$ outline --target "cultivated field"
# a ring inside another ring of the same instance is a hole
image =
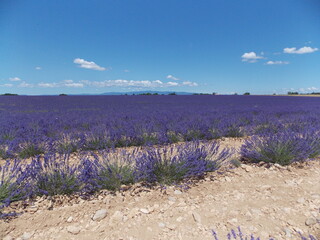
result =
[[[301,239],[299,232],[309,239],[317,239],[319,232],[320,208],[320,169],[319,165],[320,145],[320,98],[306,98],[275,96],[88,96],[42,97],[4,96],[0,99],[0,211],[2,218],[0,225],[0,237],[30,239],[90,239],[215,239],[214,229],[222,240],[232,228],[238,230],[229,237],[233,239],[242,239],[237,227],[241,227],[244,234],[252,234],[263,239]]]

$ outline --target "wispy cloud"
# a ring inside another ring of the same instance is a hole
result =
[[[284,53],[293,54],[301,54],[312,53],[317,51],[320,49],[316,48],[308,47],[305,46],[298,49],[296,47],[288,48],[284,48],[283,51]]]
[[[66,80],[59,82],[54,82],[48,83],[42,82],[37,84],[36,86],[44,88],[72,87],[76,88],[89,87],[101,88],[112,87],[135,88],[153,88],[176,87],[183,86],[194,87],[199,85],[195,82],[187,81],[180,83],[171,81],[167,82],[164,82],[160,80],[152,80],[154,81],[146,80],[133,80],[119,79],[114,80],[95,81],[83,80],[76,82],[72,80]]]
[[[125,68],[124,72],[130,72],[130,70],[126,69]]]
[[[243,62],[247,62],[252,63],[257,62],[257,60],[265,58],[263,57],[258,55],[254,52],[247,52],[249,53],[244,53],[241,57]]]
[[[39,66],[35,67],[36,70],[40,70],[43,69]]]
[[[101,87],[136,87],[145,88],[152,87],[150,88],[161,87],[168,87],[187,86],[198,86],[198,84],[194,82],[189,82],[189,81],[181,83],[169,81],[170,82],[163,82],[159,80],[149,81],[151,80],[133,80],[117,79],[115,80],[95,81],[93,81],[83,80],[79,82],[82,83],[86,86]]]
[[[55,83],[39,83],[38,85],[39,87],[50,88],[57,87],[57,84]]]
[[[37,86],[45,88],[49,88],[62,87],[69,87],[80,88],[84,87],[84,84],[79,82],[75,82],[72,80],[64,80],[64,81],[57,83],[54,82],[50,83],[44,83],[44,82],[37,84]]]
[[[182,85],[187,86],[198,86],[198,84],[194,82],[186,81],[185,80],[182,84]]]
[[[163,82],[159,80],[149,81],[151,80],[129,80],[121,79],[117,79],[115,80],[95,81],[90,81],[86,80],[80,81],[82,83],[88,86],[101,87],[140,87],[144,88],[149,87],[155,88],[153,87],[165,87],[178,86],[179,84],[175,82]]]
[[[3,84],[1,85],[0,86],[3,87],[13,87],[13,84]]]
[[[170,86],[177,86],[180,85],[176,82],[167,82],[167,85]]]
[[[69,87],[80,88],[84,87],[84,84],[82,83],[65,83],[64,86]]]
[[[33,84],[30,84],[26,82],[22,82],[17,86],[19,87],[26,88],[33,87]]]
[[[270,65],[285,65],[290,63],[287,61],[269,61],[265,64]]]
[[[307,90],[310,91],[316,91],[320,89],[316,87],[315,87],[308,87]]]
[[[293,92],[306,93],[319,92],[320,90],[320,88],[318,87],[311,86],[313,87],[309,87],[293,88],[284,88],[283,87],[282,92],[285,93],[289,91]]]
[[[12,77],[8,79],[11,81],[20,81],[22,80],[18,77]]]
[[[176,81],[180,79],[176,77],[175,77],[172,75],[167,75],[166,78],[169,79]]]
[[[87,61],[83,59],[79,58],[75,58],[73,62],[76,64],[79,64],[81,68],[96,70],[100,71],[104,71],[107,69],[104,67],[102,67],[96,64],[95,62],[91,61]]]

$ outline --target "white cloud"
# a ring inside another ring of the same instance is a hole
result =
[[[176,82],[167,82],[167,85],[170,86],[177,86],[180,85]]]
[[[316,91],[320,89],[316,87],[315,87],[308,87],[307,90],[310,91]]]
[[[157,83],[161,85],[162,83],[163,85],[163,82],[159,80],[155,80],[154,83]]]
[[[194,82],[186,81],[182,83],[182,85],[189,86],[198,86],[198,84]]]
[[[270,65],[282,65],[289,64],[289,62],[285,61],[269,61],[265,64]]]
[[[12,84],[4,84],[0,85],[2,87],[12,87],[14,85]]]
[[[33,84],[30,84],[25,82],[21,82],[18,86],[19,87],[27,88],[28,87],[33,87]]]
[[[182,83],[172,82],[171,81],[167,82],[163,82],[159,80],[149,81],[151,80],[133,80],[118,79],[114,80],[96,81],[83,80],[76,82],[72,80],[66,80],[56,83],[55,82],[51,83],[45,83],[43,82],[36,85],[39,87],[47,88],[64,87],[95,87],[97,88],[112,87],[136,88],[135,89],[139,88],[143,89],[144,88],[158,88],[169,87],[188,86],[192,87],[194,86],[198,86],[198,84],[194,82],[186,81]]]
[[[130,72],[130,70],[126,69],[125,68],[124,72]]]
[[[177,78],[172,75],[167,75],[166,78],[169,79],[176,81],[180,79],[178,78]]]
[[[91,61],[87,61],[83,59],[79,58],[75,58],[73,62],[76,64],[79,64],[81,68],[83,68],[95,70],[102,71],[106,70],[106,68],[100,66],[95,63],[96,62]]]
[[[79,81],[82,83],[86,86],[101,87],[125,87],[144,88],[149,87],[153,88],[158,87],[167,87],[186,86],[198,86],[198,84],[196,83],[187,81],[180,84],[176,82],[163,82],[159,80],[150,81],[148,80],[143,80],[139,81],[135,80],[130,80],[118,79],[116,80],[95,81],[91,81],[85,80]]]
[[[82,87],[80,88],[84,87],[84,84],[82,83],[66,83],[62,86],[70,87],[74,87],[77,88]]]
[[[57,84],[55,83],[39,83],[38,85],[39,87],[50,88],[57,87]]]
[[[244,53],[241,57],[243,62],[247,62],[252,63],[257,62],[258,59],[263,59],[263,57],[262,56],[258,56],[255,52],[250,52],[248,53]]]
[[[312,53],[319,50],[318,48],[313,48],[304,46],[299,49],[295,48],[297,47],[289,48],[284,48],[283,51],[284,53],[293,54],[301,54]]]
[[[54,82],[50,83],[42,83],[44,82],[37,84],[37,86],[45,88],[49,88],[62,87],[73,87],[77,88],[80,87],[84,87],[84,84],[82,83],[76,83],[72,80],[64,80],[64,81],[57,83]]]
[[[320,88],[312,86],[313,87],[309,87],[293,88],[284,88],[281,90],[285,93],[287,93],[289,91],[293,92],[306,93],[316,92],[320,91]]]
[[[164,83],[159,80],[151,81],[147,80],[143,80],[139,81],[131,80],[118,79],[116,80],[108,80],[97,82],[99,81],[92,81],[84,80],[80,82],[82,83],[89,86],[100,87],[160,87],[164,85]]]
[[[11,81],[20,81],[22,80],[18,77],[12,77],[8,79]]]
[[[43,69],[39,66],[35,67],[36,70],[40,70]]]

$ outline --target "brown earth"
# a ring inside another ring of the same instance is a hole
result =
[[[150,189],[138,184],[124,191],[120,191],[113,195],[105,191],[87,201],[75,196],[71,197],[39,198],[33,203],[23,209],[23,214],[9,221],[0,221],[0,239],[15,239],[120,239],[136,240],[149,239],[214,239],[210,230],[215,230],[218,234],[220,240],[227,239],[226,234],[233,228],[241,227],[243,233],[250,235],[260,236],[262,240],[272,237],[278,240],[285,239],[301,239],[297,233],[312,234],[320,240],[320,161],[316,160],[305,163],[284,167],[277,165],[271,167],[252,165],[246,165],[219,173],[208,174],[204,179],[190,185],[190,189],[184,191],[184,186]],[[222,143],[228,145],[232,143],[238,146],[242,143],[230,141]],[[12,204],[21,210],[21,203]]]

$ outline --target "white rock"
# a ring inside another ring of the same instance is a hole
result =
[[[180,190],[176,190],[175,189],[174,194],[179,195],[183,194],[182,193]]]
[[[4,237],[3,240],[14,240],[14,238],[9,235],[8,235]]]
[[[67,229],[68,232],[75,235],[79,233],[81,229],[80,227],[76,226],[68,226]]]
[[[253,168],[251,166],[247,165],[241,165],[242,168],[247,172],[253,171],[252,170]]]
[[[169,196],[168,199],[170,202],[176,202],[176,198],[171,196]]]
[[[293,227],[294,230],[298,233],[304,234],[304,231],[301,229],[297,227]]]
[[[123,220],[123,216],[124,216],[122,212],[120,211],[115,211],[115,212],[112,216],[111,218],[113,220],[111,221],[120,222]]]
[[[73,221],[73,217],[71,215],[66,221],[69,223],[71,223]]]
[[[317,222],[318,221],[314,218],[308,218],[305,222],[306,225],[309,226],[315,225]]]
[[[141,208],[139,211],[145,214],[149,214],[149,210],[144,208]]]
[[[291,238],[292,234],[291,236],[291,230],[288,228],[284,228],[283,231],[284,232],[286,237],[289,238]]]
[[[253,208],[249,210],[252,214],[252,215],[256,216],[260,216],[262,213],[259,209]]]
[[[99,221],[103,219],[107,216],[107,212],[108,213],[106,209],[101,209],[97,211],[96,212],[92,218],[93,221]]]
[[[279,164],[275,163],[274,166],[275,167],[282,170],[286,169],[287,168]]]
[[[298,203],[302,204],[305,203],[305,199],[302,197],[298,199],[297,202]]]
[[[183,216],[182,218],[181,216],[176,219],[177,222],[181,222],[183,220]]]
[[[38,211],[38,207],[36,206],[30,206],[28,210],[29,212],[33,214],[34,213]]]
[[[230,177],[226,176],[225,179],[226,182],[231,182],[231,181]]]
[[[283,212],[287,213],[285,214],[290,214],[292,210],[293,209],[285,207],[281,209],[283,210]]]
[[[161,222],[157,225],[161,228],[163,228],[167,225],[165,223]]]
[[[27,240],[31,238],[34,234],[34,232],[24,232],[22,236],[20,237],[24,240]]]
[[[238,223],[238,219],[237,218],[233,218],[227,221],[227,222],[231,224],[235,224]]]
[[[196,212],[192,212],[192,215],[195,222],[200,223],[201,223],[201,216]]]

